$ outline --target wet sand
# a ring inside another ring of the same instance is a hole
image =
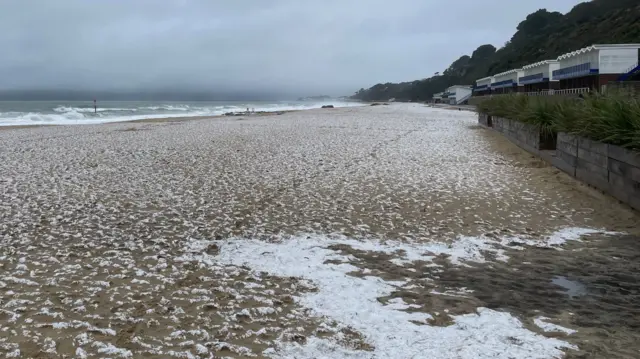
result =
[[[160,118],[152,118],[136,120],[111,122],[107,122],[100,124],[92,124],[95,125],[107,125],[127,123],[167,123],[188,121],[207,120],[213,120],[223,118],[241,120],[248,118],[267,116],[275,116],[297,111],[299,110],[289,110],[287,111],[263,112],[259,112],[233,115],[201,116],[168,117]],[[56,125],[39,124],[35,125],[18,125],[0,126],[0,131],[7,130],[36,128],[54,126],[79,126],[77,125]],[[86,124],[79,124],[82,126],[86,126]]]
[[[521,150],[496,133],[477,127],[474,113],[430,108],[415,103],[383,106],[301,111],[276,116],[154,120],[102,125],[37,127],[29,131],[0,131],[0,354],[9,357],[195,357],[312,357],[320,353],[332,358],[413,357],[412,349],[431,357],[451,357],[576,358],[632,358],[640,349],[637,331],[640,310],[638,270],[640,215]],[[412,345],[400,345],[391,330],[418,338]],[[572,297],[558,283],[574,283],[582,294]],[[560,329],[546,332],[542,321],[577,331],[569,334]],[[375,320],[385,317],[389,332]]]

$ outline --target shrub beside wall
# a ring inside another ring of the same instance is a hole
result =
[[[528,151],[544,157],[543,149],[556,149],[555,157],[549,158],[554,165],[572,176],[599,189],[640,211],[640,102],[623,94],[613,94],[601,95],[597,94],[580,99],[575,99],[544,97],[530,98],[526,96],[504,96],[488,99],[478,106],[478,111],[492,117],[494,128]]]
[[[497,117],[507,118],[538,127],[542,133],[555,133],[562,132],[579,136],[596,141],[619,146],[624,148],[640,150],[640,100],[629,96],[624,93],[614,93],[589,95],[583,98],[570,98],[559,96],[534,96],[512,95],[498,96],[486,99],[477,106],[478,112]]]

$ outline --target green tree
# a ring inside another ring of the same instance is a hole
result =
[[[507,44],[498,50],[490,44],[480,46],[469,56],[463,56],[454,61],[441,75],[417,81],[396,84],[388,83],[381,87],[376,85],[369,89],[356,92],[353,99],[382,101],[394,97],[398,100],[422,101],[430,99],[434,93],[440,92],[452,85],[473,85],[477,79],[544,60],[555,58],[565,53],[598,43],[623,43],[640,42],[640,0],[593,0],[576,5],[567,15],[541,9],[527,16],[517,27],[515,33]]]

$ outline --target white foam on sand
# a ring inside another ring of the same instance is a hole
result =
[[[614,232],[610,232],[599,230],[584,228],[572,227],[568,227],[555,232],[547,238],[547,243],[550,245],[561,245],[568,241],[579,241],[582,236],[586,235],[597,234],[614,235],[620,233]]]
[[[603,229],[598,229],[574,227],[565,227],[554,232],[540,239],[521,236],[514,236],[502,238],[500,244],[504,246],[510,243],[515,243],[524,244],[529,246],[542,247],[561,249],[562,245],[570,241],[581,241],[582,236],[597,234],[606,235],[608,236],[622,234],[619,232],[607,231]],[[518,247],[511,246],[512,249],[523,249]]]
[[[428,326],[425,321],[431,316],[425,313],[410,313],[400,310],[398,303],[384,305],[376,299],[388,295],[402,283],[385,281],[380,278],[370,276],[362,278],[346,275],[359,268],[347,263],[350,258],[326,247],[335,244],[349,245],[357,249],[395,253],[405,261],[430,260],[434,254],[448,254],[453,261],[470,260],[482,261],[481,249],[495,250],[491,245],[482,245],[482,240],[470,241],[463,238],[461,244],[406,244],[371,241],[364,242],[347,239],[332,239],[320,236],[302,236],[275,243],[253,240],[236,239],[218,243],[220,247],[220,253],[216,258],[198,252],[207,241],[194,241],[187,245],[185,257],[205,263],[243,265],[260,272],[267,272],[273,275],[301,277],[311,281],[319,291],[302,295],[297,300],[298,304],[310,309],[314,315],[328,318],[355,329],[363,335],[366,342],[375,348],[373,352],[359,351],[343,347],[330,339],[310,338],[304,345],[287,342],[265,353],[272,357],[281,358],[319,357],[326,358],[487,358],[505,357],[512,358],[557,358],[563,356],[562,349],[573,348],[570,344],[560,340],[542,336],[525,329],[520,321],[508,313],[482,308],[477,308],[477,313],[452,317],[455,323],[447,327]],[[426,323],[420,326],[411,322]],[[474,243],[471,247],[463,243]]]
[[[556,324],[548,323],[549,318],[547,318],[542,316],[534,319],[534,323],[544,331],[547,332],[562,332],[570,335],[576,333],[576,330],[575,330],[557,325]]]

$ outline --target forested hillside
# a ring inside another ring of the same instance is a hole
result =
[[[430,99],[434,93],[443,91],[446,87],[454,85],[473,85],[476,79],[543,60],[554,58],[565,53],[598,43],[621,43],[640,42],[640,0],[592,0],[575,6],[571,11],[564,15],[558,12],[549,12],[543,8],[529,15],[518,26],[516,32],[504,47],[497,49],[492,45],[481,45],[469,56],[465,55],[456,60],[440,75],[425,79],[411,82],[378,84],[368,89],[361,89],[351,97],[361,100],[386,100],[393,98],[403,101],[424,101]]]

